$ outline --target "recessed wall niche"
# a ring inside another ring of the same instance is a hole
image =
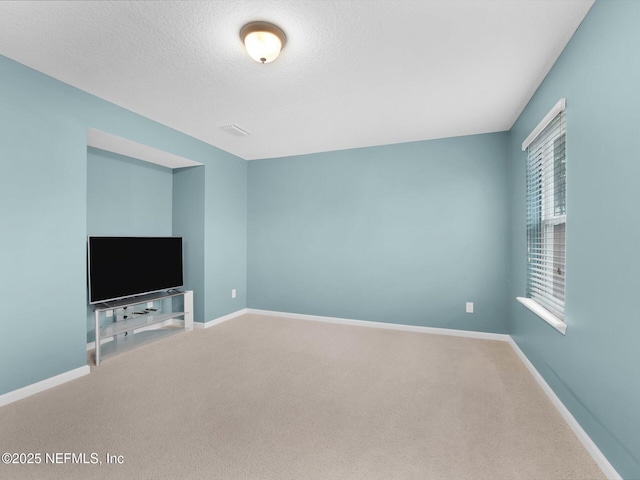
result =
[[[183,236],[185,288],[194,291],[194,321],[203,321],[204,259],[204,165],[188,159],[97,130],[89,130],[87,150],[87,235],[120,236]],[[94,341],[95,337],[92,306],[87,305],[87,343]],[[123,274],[133,274],[136,268],[144,268],[144,265],[131,265],[132,272],[123,272]]]

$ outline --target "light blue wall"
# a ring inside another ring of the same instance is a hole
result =
[[[221,154],[216,157],[205,170],[205,180],[207,187],[205,193],[205,306],[204,320],[209,321],[247,307],[246,287],[247,279],[247,161],[238,162],[236,157],[229,154]],[[237,291],[237,298],[231,299],[231,291],[234,287]],[[226,175],[220,175],[219,171],[224,171]]]
[[[637,307],[640,233],[638,218],[640,166],[637,151],[640,125],[640,1],[597,1],[552,70],[512,129],[510,136],[510,194],[512,237],[509,308],[511,320],[510,330],[517,343],[613,465],[624,478],[640,478],[640,321]],[[519,145],[560,97],[567,97],[567,235],[566,336],[561,335],[514,300],[525,293],[526,245],[525,232],[525,156]]]
[[[205,237],[204,206],[205,186],[204,166],[177,169],[173,171],[173,235],[183,237],[183,248],[185,289],[194,291],[194,321],[201,322],[205,321],[204,316],[205,294],[204,293],[205,259],[204,243]]]
[[[88,169],[87,174],[87,235],[126,236],[172,236],[173,184],[173,170],[147,162],[93,148],[87,148]]]
[[[234,288],[245,291],[246,266],[246,162],[207,144],[83,92],[0,56],[0,225],[0,304],[5,306],[0,321],[0,394],[10,391],[81,366],[86,365],[86,308],[87,160],[87,128],[94,128],[203,163],[206,169],[205,188],[207,197],[205,227],[205,268],[215,267],[215,271],[207,272],[212,303],[211,310],[218,316],[246,307],[244,296],[233,303],[218,301]]]
[[[506,133],[357,149],[249,162],[248,189],[248,221],[249,307],[261,309],[386,322],[506,333],[507,215]],[[465,314],[465,301],[474,301],[476,314]]]
[[[0,394],[16,389],[86,364],[86,129],[81,120],[57,113],[60,101],[71,90],[46,78],[35,75],[0,56],[0,304],[4,306],[0,318]]]
[[[168,168],[102,150],[89,147],[87,151],[87,235],[122,236],[172,236],[173,201],[173,171]],[[95,323],[92,306],[87,306],[87,342],[95,341]]]

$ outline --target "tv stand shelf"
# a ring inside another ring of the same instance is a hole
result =
[[[177,317],[181,317],[185,315],[185,312],[174,312],[166,314],[154,315],[150,313],[140,315],[133,315],[126,320],[115,322],[107,326],[102,326],[100,334],[101,338],[109,337],[135,330],[162,322]]]
[[[95,365],[99,366],[102,357],[110,353],[122,351],[182,330],[175,327],[162,325],[163,322],[182,319],[185,331],[193,330],[193,291],[171,291],[145,295],[99,304],[94,309],[96,338],[95,343]],[[184,297],[184,311],[174,311],[171,307],[168,312],[148,309],[139,306],[159,301],[163,304],[172,304],[171,298],[180,296]],[[118,320],[101,325],[100,319],[102,313],[107,311],[122,312],[119,316],[114,314],[113,318]],[[113,340],[103,345],[109,339]],[[169,299],[168,303],[163,301]]]

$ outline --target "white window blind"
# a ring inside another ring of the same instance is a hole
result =
[[[561,108],[556,110],[551,118],[545,118],[547,124],[527,145],[527,168],[526,181],[528,267],[527,272],[527,295],[562,321],[564,317],[565,291],[565,242],[566,208],[566,137],[564,101]]]

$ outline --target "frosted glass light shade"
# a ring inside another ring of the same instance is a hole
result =
[[[285,42],[286,38],[283,31],[275,25],[264,22],[253,22],[244,26],[241,31],[240,36],[250,57],[261,63],[269,63],[277,58]]]

